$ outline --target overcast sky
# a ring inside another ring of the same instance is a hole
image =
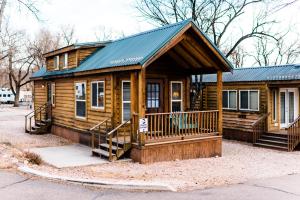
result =
[[[81,41],[86,41],[95,40],[95,32],[99,26],[103,26],[116,32],[121,31],[126,35],[150,29],[154,26],[144,21],[139,15],[133,4],[134,4],[135,0],[46,0],[41,2],[38,6],[40,10],[40,17],[43,21],[38,21],[32,17],[29,13],[20,13],[15,10],[10,10],[10,23],[11,21],[14,27],[25,29],[29,34],[33,35],[43,26],[53,31],[58,31],[62,25],[75,25],[76,37]],[[285,29],[290,24],[297,24],[295,27],[296,31],[300,32],[299,26],[300,10],[300,3],[298,3],[277,14],[277,19],[282,22],[277,28]],[[247,12],[252,12],[250,7]],[[250,16],[248,20],[252,20]],[[243,23],[247,23],[247,21],[243,21]]]
[[[99,27],[105,27],[115,32],[122,32],[126,35],[129,35],[150,29],[154,27],[143,19],[133,5],[136,0],[47,0],[43,1],[41,0],[39,5],[41,21],[36,20],[30,13],[21,13],[15,10],[8,10],[7,16],[11,16],[9,20],[11,25],[15,28],[25,29],[28,34],[32,36],[41,28],[44,27],[54,32],[59,30],[62,25],[67,25],[74,26],[76,35],[75,36],[79,42],[94,41],[96,40],[95,33]],[[276,31],[280,31],[284,32],[292,24],[292,32],[300,33],[300,1],[270,17],[280,22],[275,26]],[[242,20],[235,24],[235,29],[238,33],[230,32],[229,37],[236,39],[238,37],[231,37],[232,35],[236,35],[244,33],[248,31],[253,21],[253,13],[260,9],[253,7],[249,7],[246,12]],[[253,41],[247,40],[241,44],[248,50],[251,51]],[[287,40],[294,41],[292,34]],[[252,61],[246,64],[246,65],[252,66]]]
[[[28,13],[19,13],[14,10],[10,10],[10,20],[15,28],[16,27],[25,29],[29,34],[33,34],[42,27],[44,26],[51,30],[57,31],[61,25],[75,25],[76,36],[82,41],[95,40],[95,32],[99,26],[103,26],[109,29],[111,29],[117,32],[123,32],[127,35],[152,28],[153,26],[143,20],[139,16],[139,14],[136,10],[133,5],[134,0],[47,0],[38,5],[40,12],[40,18],[44,21],[39,22]]]

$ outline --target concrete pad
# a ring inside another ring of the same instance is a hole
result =
[[[90,165],[108,163],[108,161],[100,158],[98,157],[93,157],[91,152],[91,148],[78,144],[75,144],[71,145],[51,147],[35,148],[29,149],[29,151],[37,154],[41,157],[43,161],[58,168],[69,167],[74,167]]]
[[[292,194],[300,196],[299,186],[300,184],[300,174],[290,174],[292,175],[281,176],[283,177],[274,178],[262,179],[249,182],[248,183],[248,184],[252,185],[251,184],[257,187],[262,187],[276,190]]]

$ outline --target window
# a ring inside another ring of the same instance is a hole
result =
[[[237,109],[237,91],[235,90],[224,90],[223,93],[223,109]]]
[[[91,101],[92,108],[100,109],[104,109],[105,101],[105,85],[104,81],[96,81],[91,83],[91,92],[92,90],[91,100],[92,102]]]
[[[148,83],[147,86],[147,108],[159,108],[160,106],[160,84],[158,83]]]
[[[51,100],[51,103],[54,108],[55,106],[55,101],[56,103],[55,94],[55,83],[51,83],[51,98],[50,96]]]
[[[131,90],[130,85],[130,81],[122,81],[122,121],[124,122],[130,119],[131,117],[131,105],[130,92]]]
[[[182,82],[178,82],[172,81],[171,84],[171,106],[172,112],[182,111]]]
[[[55,56],[54,59],[54,68],[55,70],[59,70],[59,56]]]
[[[6,97],[6,94],[3,94],[3,97]]]
[[[12,95],[9,94],[6,96],[10,97]]]
[[[240,93],[240,110],[248,110],[259,111],[259,91],[257,90],[241,90]]]
[[[76,108],[75,113],[76,111],[76,117],[81,118],[85,118],[86,116],[86,83],[84,82],[77,82],[79,83],[75,83],[75,92]]]
[[[272,113],[273,121],[276,121],[277,119],[277,112],[276,114],[277,108],[277,94],[276,90],[273,90],[272,93],[272,100],[273,98],[272,103],[273,107],[272,105],[273,109],[272,107]]]
[[[63,57],[63,68],[67,68],[68,66],[68,53],[65,53]]]

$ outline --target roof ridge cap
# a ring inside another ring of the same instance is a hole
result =
[[[128,36],[115,40],[114,40],[111,42],[116,42],[131,38],[139,36],[148,34],[154,32],[161,30],[162,30],[176,26],[189,23],[190,21],[191,23],[191,19],[188,19],[184,20],[180,22],[170,24],[166,25],[156,28],[145,31],[138,33]]]

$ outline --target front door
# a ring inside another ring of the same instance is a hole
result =
[[[146,94],[146,108],[147,108],[146,112],[149,113],[159,113],[163,112],[163,81],[159,79],[149,79],[148,81],[147,79]]]
[[[280,122],[281,128],[286,128],[298,117],[299,93],[297,88],[281,88],[280,91]]]

